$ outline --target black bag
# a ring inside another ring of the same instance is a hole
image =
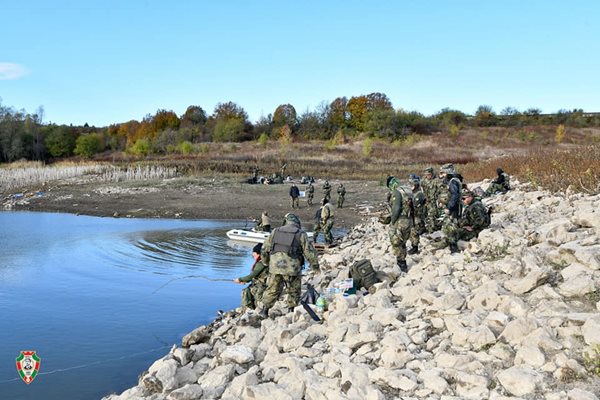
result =
[[[349,277],[353,279],[353,287],[358,290],[363,287],[367,289],[367,290],[376,283],[380,282],[379,281],[369,259],[363,259],[354,262],[349,271]]]
[[[319,296],[319,295],[311,284],[307,284],[307,289],[305,293],[301,296],[301,302],[305,303],[306,304],[316,304],[316,301]]]

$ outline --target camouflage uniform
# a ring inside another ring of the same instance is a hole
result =
[[[408,252],[408,254],[415,254],[419,252],[418,248],[420,241],[420,236],[426,232],[425,222],[427,210],[426,207],[426,200],[424,192],[421,189],[418,177],[415,179],[411,179],[413,183],[412,195],[413,197],[413,226],[410,233],[411,248]]]
[[[338,197],[337,202],[337,206],[338,208],[342,208],[343,207],[343,203],[345,198],[346,190],[343,184],[340,183],[340,184],[337,190]]]
[[[254,300],[254,304],[248,302],[242,297],[242,306],[248,308],[255,308],[257,302],[261,301],[265,290],[267,286],[268,275],[268,268],[264,265],[260,259],[258,259],[252,268],[252,272],[247,276],[238,278],[239,282],[246,283],[251,282],[250,286],[248,287],[252,296]]]
[[[389,177],[387,185],[391,192],[391,217],[389,235],[394,255],[396,256],[397,264],[403,273],[407,271],[406,258],[407,251],[406,248],[406,242],[408,239],[413,225],[412,216],[412,200],[408,192],[400,188],[400,183],[395,177]]]
[[[313,203],[314,193],[314,186],[310,182],[306,188],[307,202],[307,203],[310,207]]]
[[[425,225],[427,232],[432,233],[440,229],[441,225],[439,219],[440,215],[440,211],[438,207],[439,193],[441,189],[441,181],[434,176],[433,168],[427,168],[425,178],[421,182],[421,186],[426,199],[425,210],[426,217],[425,218]],[[428,173],[431,176],[427,176]]]
[[[329,203],[324,198],[322,201],[322,205],[318,213],[319,217],[317,224],[315,226],[313,233],[313,239],[315,243],[318,238],[319,233],[323,230],[324,239],[326,244],[330,244],[333,243],[333,237],[331,231],[332,227],[334,223],[334,216]]]
[[[498,174],[497,178],[493,180],[488,188],[485,193],[486,196],[490,196],[498,192],[502,193],[506,193],[510,188],[509,182],[510,178],[508,174],[504,172],[501,168],[497,168],[496,172]]]
[[[306,233],[300,230],[300,221],[294,214],[288,214],[285,221],[285,225],[276,229],[264,242],[261,253],[263,261],[269,268],[269,276],[266,289],[263,295],[263,309],[261,313],[264,317],[280,296],[285,285],[287,293],[287,305],[289,309],[298,305],[300,297],[301,285],[301,272],[305,258],[313,269],[319,269],[318,256],[316,251],[308,239]]]
[[[330,200],[331,186],[328,181],[327,179],[323,185],[324,197],[328,201]]]
[[[452,252],[458,251],[457,244],[458,240],[463,240],[467,241],[478,236],[479,233],[488,226],[488,214],[486,208],[479,199],[474,197],[473,193],[469,191],[465,191],[463,194],[463,199],[470,197],[472,198],[471,202],[466,206],[460,218],[447,225],[444,231],[447,238],[447,242]],[[472,229],[468,231],[467,226]]]

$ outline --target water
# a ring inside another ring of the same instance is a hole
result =
[[[138,375],[149,367],[154,360],[162,356],[189,331],[212,320],[219,309],[228,310],[239,306],[241,285],[197,279],[171,279],[192,275],[201,275],[214,279],[230,279],[247,274],[253,261],[250,254],[251,246],[235,245],[225,237],[225,231],[240,225],[233,221],[196,221],[102,218],[53,213],[0,212],[0,399],[71,399],[98,399],[107,394],[121,391],[137,384]],[[40,373],[29,386],[16,375],[15,359],[23,350],[35,350],[41,359]]]

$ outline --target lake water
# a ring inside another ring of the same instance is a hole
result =
[[[54,213],[0,212],[0,399],[32,399],[57,400],[98,399],[107,394],[121,391],[137,384],[138,375],[149,367],[153,361],[162,356],[189,331],[213,320],[218,309],[229,310],[239,305],[240,284],[210,281],[202,278],[170,280],[191,275],[201,275],[213,279],[231,279],[248,273],[253,261],[250,254],[251,245],[234,244],[226,238],[225,231],[241,225],[234,221],[201,221],[103,218]],[[41,359],[40,373],[30,385],[26,385],[17,374],[15,359],[24,350],[35,350]]]

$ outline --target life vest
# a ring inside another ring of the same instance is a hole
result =
[[[273,234],[271,254],[280,253],[285,253],[290,257],[296,259],[302,259],[302,252],[300,240],[301,231],[296,225],[285,225],[275,230]]]

